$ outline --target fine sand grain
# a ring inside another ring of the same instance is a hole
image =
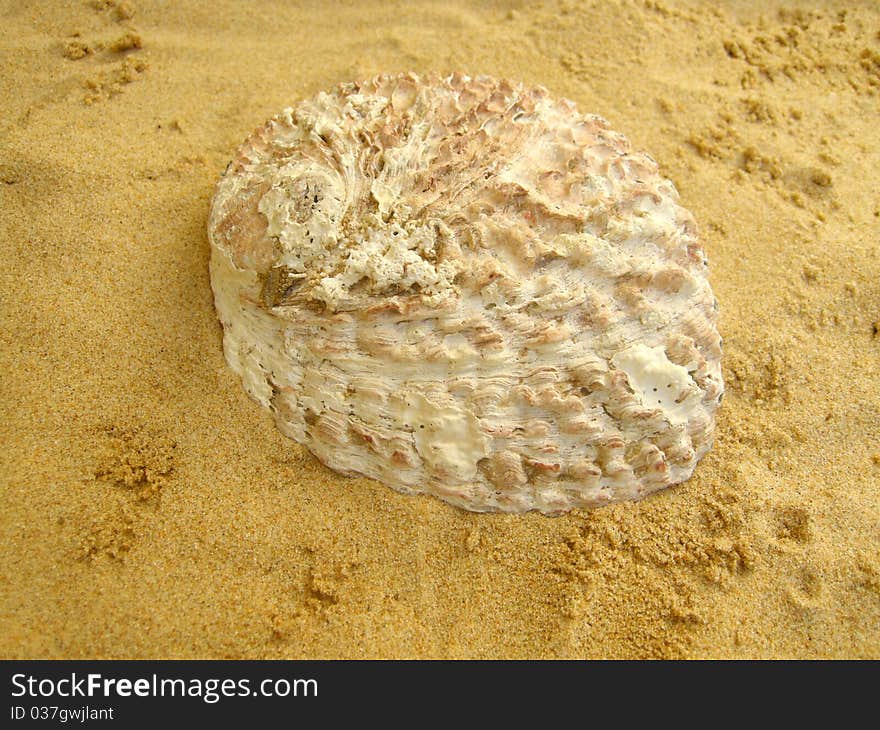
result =
[[[880,13],[873,2],[707,3],[642,0],[524,3],[423,2],[291,3],[92,1],[21,3],[0,4],[0,439],[0,656],[11,657],[867,657],[880,658],[880,128]],[[402,496],[373,481],[338,477],[277,431],[269,415],[249,399],[224,361],[208,277],[207,213],[214,185],[241,140],[278,109],[340,81],[402,70],[483,73],[540,84],[599,115],[655,157],[699,222],[722,315],[726,393],[715,444],[690,481],[646,499],[556,518],[473,514],[425,497]]]

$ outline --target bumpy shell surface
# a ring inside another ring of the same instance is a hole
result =
[[[547,91],[485,77],[419,77],[408,73],[344,85],[281,112],[244,143],[218,185],[210,214],[211,280],[224,333],[224,354],[251,396],[273,413],[278,427],[338,472],[367,475],[406,493],[428,493],[470,510],[519,512],[534,509],[550,514],[639,497],[686,479],[711,445],[715,412],[723,392],[715,305],[694,221],[650,157],[636,151],[600,117],[579,113],[572,102],[551,98]]]

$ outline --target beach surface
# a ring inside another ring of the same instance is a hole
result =
[[[880,135],[880,9],[872,2],[694,2],[631,0],[592,2],[163,2],[98,0],[43,3],[0,2],[0,480],[0,657],[29,658],[880,658]],[[270,415],[249,399],[224,360],[208,275],[207,213],[214,186],[241,140],[280,109],[339,82],[404,70],[481,73],[539,84],[597,114],[655,158],[698,221],[721,311],[726,392],[714,447],[688,482],[645,499],[557,517],[471,514],[429,497],[403,496],[372,480],[337,476],[276,430]]]

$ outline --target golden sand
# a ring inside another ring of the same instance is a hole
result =
[[[0,8],[0,370],[0,589],[0,657],[880,657],[880,84],[880,12],[873,3],[693,3],[662,1],[506,3],[474,2],[240,3],[233,0],[166,4],[122,1],[7,2]],[[644,500],[556,518],[469,514],[431,498],[402,496],[373,481],[336,476],[279,433],[225,364],[208,280],[206,218],[213,186],[241,139],[283,106],[344,80],[401,70],[485,73],[542,85],[603,117],[656,158],[700,223],[722,312],[727,390],[715,447],[689,482]]]

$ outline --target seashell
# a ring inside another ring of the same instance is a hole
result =
[[[403,493],[429,493],[468,510],[555,513],[637,498],[687,479],[712,443],[715,413],[723,393],[716,308],[694,220],[650,156],[637,152],[599,116],[580,114],[572,102],[508,81],[454,74],[446,77],[403,74],[344,84],[282,112],[245,141],[217,186],[210,215],[211,279],[227,360],[253,398],[273,413],[278,428],[338,472],[370,476]]]

